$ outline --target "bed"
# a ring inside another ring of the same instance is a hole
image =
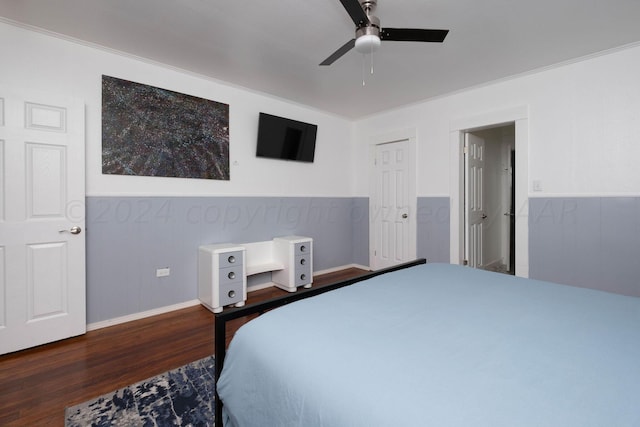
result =
[[[277,303],[252,309],[266,313],[238,329],[226,353],[219,355],[217,390],[223,413],[215,421],[228,427],[269,426],[640,426],[640,298],[531,280],[454,265],[418,263],[339,285],[336,289],[313,296],[272,310]],[[226,314],[234,318],[243,314],[240,310]]]

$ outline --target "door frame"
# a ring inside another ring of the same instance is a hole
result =
[[[375,237],[375,226],[374,221],[376,213],[373,208],[376,195],[376,167],[375,162],[377,146],[383,144],[403,141],[407,141],[407,147],[409,158],[414,160],[408,162],[408,180],[407,184],[409,221],[408,222],[409,231],[408,252],[408,260],[412,260],[416,258],[417,246],[417,218],[416,167],[417,160],[416,151],[416,130],[414,128],[393,131],[378,135],[372,136],[369,140],[369,197],[370,201],[369,206],[369,235],[371,240]],[[373,270],[378,268],[374,251],[376,248],[370,239],[369,250],[369,266]]]
[[[516,207],[515,216],[516,259],[515,272],[518,277],[529,277],[528,218],[528,190],[529,186],[528,157],[528,106],[520,106],[477,115],[465,117],[454,120],[450,123],[450,186],[451,195],[450,216],[450,263],[455,264],[462,264],[464,259],[464,153],[464,133],[470,132],[512,123],[515,125],[516,176],[516,185],[515,189],[516,197],[515,203]]]

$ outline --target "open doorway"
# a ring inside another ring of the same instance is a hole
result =
[[[507,123],[496,126],[464,132],[464,263],[472,267],[511,274],[515,274],[516,259],[515,200],[515,123]]]
[[[451,190],[450,219],[450,262],[454,264],[463,264],[465,259],[465,180],[464,149],[466,134],[513,124],[515,128],[514,148],[516,152],[515,159],[512,163],[512,174],[515,178],[515,209],[510,210],[514,215],[515,226],[514,243],[515,247],[514,254],[515,274],[520,277],[529,277],[528,218],[528,194],[529,180],[528,153],[529,139],[528,106],[517,106],[504,109],[496,110],[481,114],[458,118],[450,123],[450,186]]]

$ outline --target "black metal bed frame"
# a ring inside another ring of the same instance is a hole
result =
[[[216,385],[222,371],[226,352],[227,331],[226,330],[227,322],[243,317],[254,314],[262,314],[272,309],[282,306],[340,288],[384,274],[391,272],[426,263],[425,259],[421,258],[410,262],[367,273],[347,280],[328,285],[315,288],[297,290],[297,292],[258,303],[250,304],[243,307],[227,309],[224,311],[215,315],[215,379]],[[215,425],[219,427],[223,427],[222,414],[222,404],[216,390],[215,397]]]

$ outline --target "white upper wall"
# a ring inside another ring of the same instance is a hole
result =
[[[403,129],[415,129],[417,136],[417,196],[449,196],[450,142],[450,131],[456,122],[502,110],[524,107],[528,108],[529,148],[529,191],[531,196],[577,196],[640,195],[640,169],[636,163],[640,155],[640,48],[636,46],[588,59],[458,93],[369,117],[356,122],[355,135],[358,144],[355,169],[355,190],[358,195],[369,195],[368,170],[368,146],[377,136]],[[540,181],[542,192],[531,193],[533,180]]]
[[[630,48],[412,105],[353,122],[310,108],[170,68],[13,26],[0,21],[0,45],[3,55],[0,84],[61,93],[83,99],[86,104],[87,195],[184,195],[369,196],[369,143],[381,136],[412,128],[417,136],[417,192],[419,196],[449,196],[450,133],[453,123],[501,110],[524,107],[528,110],[529,148],[529,190],[532,196],[559,195],[640,195],[640,174],[635,163],[640,156],[640,58],[640,46]],[[101,78],[104,74],[230,104],[230,181],[108,175],[101,174]],[[260,111],[318,124],[318,134],[315,163],[311,164],[255,158],[258,115]],[[542,192],[531,193],[533,180],[540,181]]]
[[[181,195],[185,196],[216,195],[250,196],[259,195],[290,196],[327,196],[344,197],[353,195],[351,166],[353,162],[352,137],[353,122],[330,114],[170,68],[17,27],[0,22],[0,44],[3,60],[0,69],[0,83],[14,87],[58,93],[82,99],[86,106],[86,149],[87,195]],[[230,108],[230,181],[195,179],[106,175],[101,174],[101,79],[103,74],[229,104]],[[317,124],[318,130],[314,164],[257,158],[255,154],[259,111]]]

